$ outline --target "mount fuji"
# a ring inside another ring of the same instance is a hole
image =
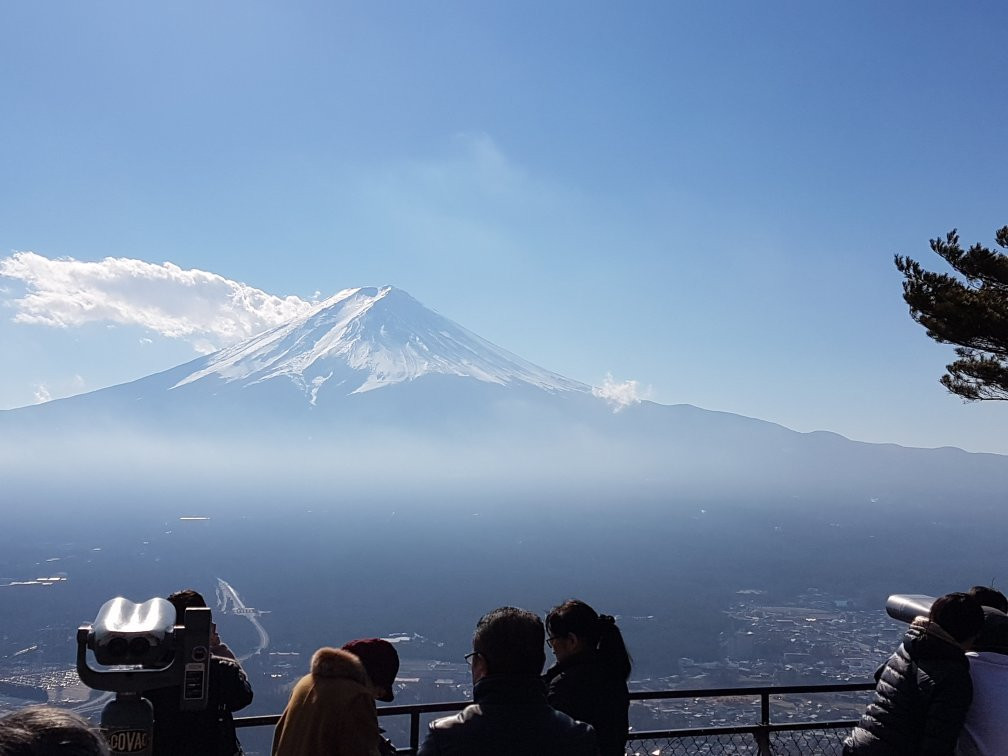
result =
[[[455,376],[500,385],[522,384],[551,392],[588,392],[589,387],[538,367],[494,345],[422,305],[404,291],[389,287],[347,289],[324,301],[303,316],[194,363],[192,372],[170,388],[174,390],[206,379],[245,387],[277,379],[287,379],[315,405],[321,391],[348,394],[362,393],[433,375]]]
[[[246,435],[311,433],[314,437],[382,428],[434,435],[447,426],[455,433],[465,427],[487,433],[560,412],[610,413],[615,408],[593,394],[593,388],[535,365],[499,347],[424,306],[403,290],[389,287],[346,289],[319,303],[302,316],[219,351],[135,381],[29,407],[0,412],[0,423],[43,427],[54,422],[61,428],[145,428],[160,434],[241,432]]]
[[[449,479],[527,481],[534,486],[605,488],[616,491],[683,492],[786,496],[847,492],[863,501],[896,496],[935,496],[946,490],[985,497],[1008,487],[1008,458],[949,449],[919,449],[855,442],[829,432],[799,433],[769,422],[685,405],[663,405],[645,401],[616,406],[591,387],[535,365],[495,345],[424,306],[404,291],[386,287],[347,289],[319,303],[305,315],[225,349],[139,380],[44,404],[0,412],[0,472],[29,486],[54,458],[91,476],[99,469],[172,471],[177,475],[219,475],[223,466],[240,478],[288,480],[290,468],[324,480],[338,467],[344,480],[356,479],[367,484]]]

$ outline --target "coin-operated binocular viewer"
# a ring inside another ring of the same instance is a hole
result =
[[[936,601],[934,597],[921,594],[893,594],[887,599],[886,606],[887,614],[894,619],[910,624],[919,616],[928,616],[931,606]]]
[[[187,608],[180,624],[176,624],[176,612],[171,603],[161,598],[153,598],[140,604],[118,597],[105,602],[92,624],[79,626],[77,637],[77,670],[81,680],[92,689],[116,692],[116,696],[102,711],[100,726],[112,753],[151,756],[153,744],[153,710],[149,701],[142,697],[142,692],[165,687],[180,686],[180,710],[191,711],[205,709],[207,702],[210,654],[211,613],[209,608]],[[95,661],[104,669],[93,668],[88,663],[87,650],[94,652]]]

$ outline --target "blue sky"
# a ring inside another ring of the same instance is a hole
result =
[[[769,419],[799,430],[829,429],[857,439],[1008,453],[1007,408],[995,403],[965,405],[937,384],[952,347],[933,344],[908,316],[891,256],[899,251],[939,268],[927,240],[957,226],[965,241],[992,244],[995,229],[1008,222],[1005,5],[991,1],[960,6],[934,2],[317,3],[285,2],[0,4],[0,267],[0,407],[12,407],[129,380],[182,362],[213,346],[221,334],[202,324],[216,296],[242,291],[304,300],[352,286],[394,284],[465,327],[534,362],[587,383],[634,379],[656,402],[682,402]],[[108,256],[134,262],[88,269],[91,283],[103,276],[105,302],[81,305],[80,269],[43,263],[61,258],[97,263]],[[174,326],[142,315],[146,297],[170,304]],[[217,276],[194,279],[154,269],[164,263]],[[45,293],[32,313],[23,299]]]

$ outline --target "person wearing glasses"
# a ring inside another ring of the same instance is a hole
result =
[[[599,614],[583,601],[571,599],[552,609],[546,616],[547,641],[557,661],[543,676],[548,688],[547,699],[552,706],[576,719],[592,725],[596,732],[601,756],[623,756],[629,727],[628,717],[629,697],[627,685],[632,663],[620,631],[613,617]]]
[[[598,756],[594,731],[590,726],[552,708],[547,702],[545,685],[540,677],[545,660],[543,623],[537,615],[514,607],[500,607],[479,619],[473,639],[473,651],[465,656],[472,669],[474,703],[455,716],[446,717],[433,721],[417,756],[509,756],[549,754],[553,756]]]

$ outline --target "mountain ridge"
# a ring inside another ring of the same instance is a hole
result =
[[[233,475],[236,486],[270,486],[286,494],[312,479],[324,491],[337,469],[344,487],[352,481],[361,490],[393,486],[442,488],[462,479],[485,491],[504,487],[607,495],[751,498],[787,502],[833,497],[849,501],[948,501],[965,494],[984,507],[996,506],[1008,482],[1008,457],[854,441],[829,431],[802,433],[769,421],[682,404],[666,405],[645,401],[615,404],[586,386],[527,362],[454,324],[397,289],[346,289],[299,318],[231,347],[131,382],[30,407],[0,412],[0,471],[29,490],[45,477],[49,458],[73,465],[79,478],[150,481],[168,474],[179,480]]]

